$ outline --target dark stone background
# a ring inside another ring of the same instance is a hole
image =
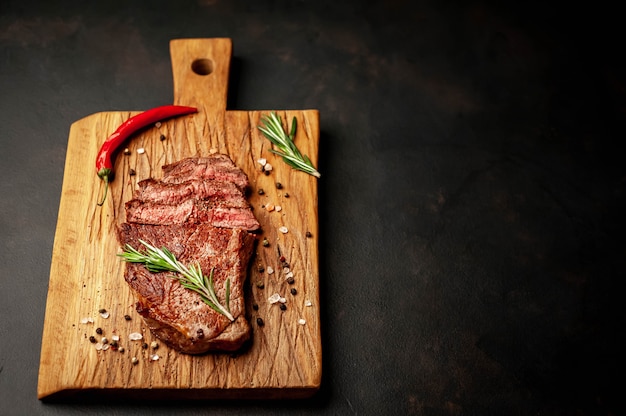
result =
[[[624,140],[626,107],[626,78],[621,15],[607,3],[402,1],[272,1],[268,0],[74,1],[2,0],[0,11],[0,415],[147,414],[258,414],[581,415],[624,414],[623,391],[625,318],[621,283],[626,275]],[[289,402],[99,403],[44,404],[35,397],[48,277],[70,123],[98,111],[146,109],[173,101],[168,40],[186,37],[232,37],[234,52],[229,109],[317,108],[321,111],[320,220],[324,366],[323,388],[314,399]]]

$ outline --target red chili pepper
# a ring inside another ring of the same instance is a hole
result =
[[[102,145],[96,159],[96,166],[97,174],[105,183],[104,195],[102,201],[98,203],[98,207],[103,205],[107,195],[108,183],[112,181],[113,173],[113,155],[122,143],[130,136],[141,129],[155,123],[172,117],[189,114],[197,112],[197,108],[184,106],[166,105],[148,110],[132,117],[120,125],[107,139]]]

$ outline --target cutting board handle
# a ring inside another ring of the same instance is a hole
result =
[[[177,39],[170,41],[170,52],[173,72],[174,104],[197,107],[206,114],[213,114],[226,111],[228,82],[232,52],[232,41],[228,38],[202,38],[200,39]]]

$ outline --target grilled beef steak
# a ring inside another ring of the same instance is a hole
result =
[[[141,264],[126,263],[125,278],[137,299],[137,310],[153,333],[170,346],[184,353],[197,354],[212,350],[232,351],[238,349],[249,337],[250,327],[245,317],[244,286],[249,261],[252,255],[256,238],[251,232],[260,229],[245,195],[249,179],[227,156],[219,154],[201,158],[188,158],[164,167],[164,178],[159,181],[152,179],[141,181],[131,200],[126,203],[126,222],[119,227],[118,236],[121,246],[128,244],[139,250],[144,249],[139,239],[157,247],[166,247],[184,264],[198,263],[206,276],[214,269],[214,286],[219,300],[225,299],[225,281],[230,278],[230,312],[235,319],[232,323],[228,318],[212,309],[194,292],[185,288],[168,272],[151,273]]]
[[[225,299],[225,280],[230,278],[230,313],[236,318],[234,322],[210,308],[197,293],[186,289],[173,277],[171,272],[151,273],[142,264],[127,263],[124,277],[137,299],[137,310],[153,333],[170,346],[182,352],[195,354],[217,349],[230,351],[238,349],[249,338],[249,325],[245,318],[245,307],[243,294],[248,264],[254,246],[255,236],[241,229],[216,228],[206,224],[192,225],[141,225],[124,223],[119,230],[119,240],[123,245],[128,244],[136,248],[141,247],[140,239],[156,247],[167,247],[184,265],[198,262],[207,276],[214,268],[214,284],[218,299]]]

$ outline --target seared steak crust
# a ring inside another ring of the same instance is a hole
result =
[[[207,157],[197,158],[189,158],[167,165],[163,166],[163,176],[162,181],[165,183],[179,183],[187,181],[191,178],[210,179],[233,183],[238,186],[241,190],[245,190],[249,185],[247,175],[236,166],[228,156],[220,154],[216,154]]]
[[[225,280],[230,279],[230,312],[235,319],[233,322],[204,303],[199,294],[185,288],[169,272],[151,273],[141,264],[127,263],[124,277],[137,299],[137,310],[153,333],[170,346],[184,353],[199,354],[211,350],[235,351],[249,338],[250,327],[245,317],[244,286],[249,261],[252,255],[256,238],[251,232],[260,228],[245,195],[248,179],[244,172],[237,168],[227,155],[218,155],[201,158],[190,158],[165,166],[163,180],[149,179],[139,182],[132,199],[126,203],[126,222],[118,228],[118,240],[123,247],[128,244],[137,249],[143,249],[139,239],[157,247],[166,247],[184,264],[198,263],[207,277],[214,269],[214,285],[218,299],[225,304]]]

